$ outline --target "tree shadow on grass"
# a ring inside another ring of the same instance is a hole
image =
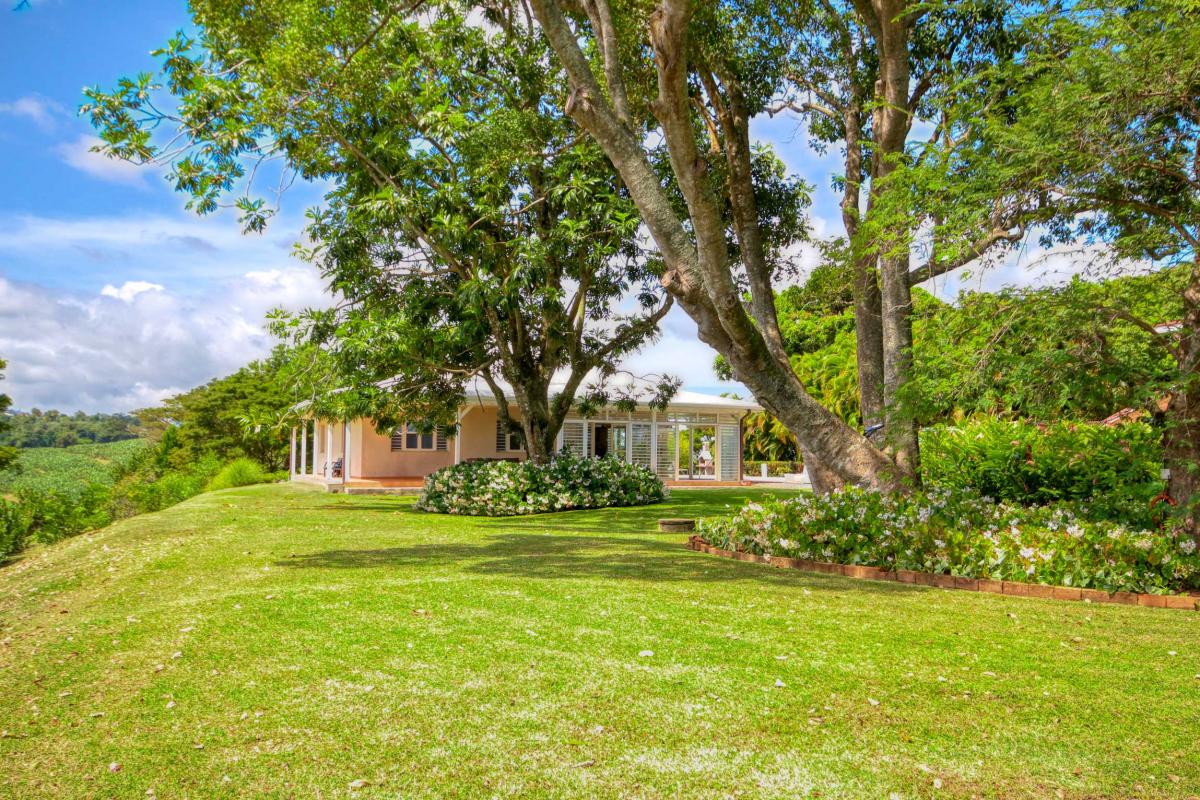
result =
[[[924,591],[919,587],[902,584],[861,581],[726,560],[685,550],[681,543],[661,537],[593,536],[516,532],[492,536],[474,543],[435,543],[375,549],[338,549],[300,555],[276,561],[277,566],[295,569],[423,568],[453,566],[468,574],[553,580],[587,578],[660,582],[709,582],[749,581],[778,586],[803,584],[814,589],[888,594]]]
[[[374,498],[367,500],[343,498],[316,506],[316,510],[374,513],[387,512],[428,517],[442,522],[461,520],[463,526],[488,531],[499,529],[511,530],[517,529],[554,531],[620,533],[652,533],[657,531],[657,519],[668,517],[698,518],[729,515],[749,499],[764,496],[762,490],[720,489],[688,489],[674,492],[666,502],[644,506],[589,509],[511,517],[460,516],[433,514],[416,510],[410,500]]]

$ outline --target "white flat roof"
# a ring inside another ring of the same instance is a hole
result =
[[[711,408],[734,411],[740,410],[750,412],[763,410],[759,404],[752,400],[727,397],[680,388],[674,395],[668,404],[668,408],[682,407],[693,408]],[[464,395],[467,400],[473,401],[478,400],[485,403],[494,402],[492,392],[485,382],[477,379],[468,388]],[[515,400],[515,395],[507,384],[500,383],[500,386],[508,400]],[[562,384],[552,383],[550,388],[552,394],[561,389]],[[639,400],[638,406],[646,407],[647,403]]]
[[[733,411],[755,412],[763,410],[761,406],[753,400],[727,397],[680,388],[674,395],[668,404],[668,408],[706,408]],[[464,400],[470,402],[495,403],[492,391],[484,381],[476,379],[464,393]],[[501,384],[507,399],[515,401],[515,396],[510,387],[505,384]],[[293,408],[299,410],[308,407],[310,401],[302,401]],[[385,389],[393,382],[389,380],[376,384]],[[552,394],[562,386],[558,384],[551,384]],[[647,407],[647,403],[639,401],[638,406]],[[346,391],[338,388],[335,392]]]

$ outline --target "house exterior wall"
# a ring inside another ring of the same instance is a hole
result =
[[[625,430],[622,456],[654,468],[655,460],[667,460],[658,471],[665,478],[676,477],[671,461],[680,428],[711,430],[715,435],[711,447],[715,460],[713,477],[719,479],[742,478],[741,423],[746,412],[689,405],[656,412],[641,408],[632,413],[606,410],[589,419],[572,418],[566,422],[584,430],[584,453],[594,453],[592,440],[596,425],[608,425],[610,436],[615,428]],[[458,440],[447,436],[445,450],[392,450],[390,436],[378,434],[370,420],[356,420],[351,424],[349,480],[420,477],[459,461],[483,459],[525,459],[525,450],[498,450],[496,431],[498,412],[494,406],[473,403],[462,407]],[[316,423],[315,443],[320,449],[320,459],[314,464],[318,476],[323,474],[325,462],[341,458],[345,450],[341,441],[343,426],[340,422],[329,424],[323,421]],[[333,438],[331,452],[325,453],[329,427]]]
[[[448,439],[446,451],[419,451],[391,450],[391,438],[377,433],[372,423],[366,420],[358,420],[353,423],[351,447],[351,478],[375,478],[423,476],[443,467],[451,465],[454,459],[454,439]]]
[[[462,461],[477,459],[525,459],[525,450],[511,451],[498,451],[496,447],[496,426],[499,414],[496,407],[472,405],[466,408],[460,421],[461,448],[460,457]],[[519,412],[514,407],[510,410],[515,419],[520,419]]]

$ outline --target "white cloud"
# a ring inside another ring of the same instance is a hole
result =
[[[22,97],[10,102],[0,102],[0,113],[29,119],[39,128],[45,131],[55,129],[57,122],[57,118],[65,113],[61,105],[49,99],[34,95]]]
[[[279,216],[265,234],[243,235],[233,213],[224,210],[202,217],[181,210],[176,213],[138,214],[68,218],[28,215],[18,216],[0,227],[0,263],[11,278],[41,283],[53,282],[77,287],[108,283],[116,286],[133,276],[171,285],[174,289],[193,283],[242,277],[249,272],[269,272],[291,261],[292,244],[302,236],[302,219]]]
[[[153,291],[162,292],[166,288],[162,285],[143,281],[126,281],[119,288],[110,284],[103,287],[100,293],[103,296],[115,298],[128,303],[132,302],[139,294]]]
[[[16,408],[53,407],[63,410],[114,411],[143,407],[218,376],[232,372],[249,361],[267,354],[274,343],[263,327],[266,312],[279,305],[291,308],[326,305],[329,301],[317,272],[301,265],[244,274],[216,282],[199,294],[184,293],[140,279],[105,286],[98,293],[88,296],[0,277],[0,356],[10,362],[0,389],[12,396]]]
[[[60,144],[55,149],[65,163],[87,174],[104,181],[140,187],[146,187],[146,177],[151,168],[108,156],[92,150],[94,146],[102,144],[102,140],[92,135],[84,134],[72,141]]]

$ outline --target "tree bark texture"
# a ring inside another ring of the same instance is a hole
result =
[[[767,338],[746,312],[733,277],[720,207],[706,178],[707,162],[698,149],[689,107],[687,33],[688,3],[663,0],[650,17],[649,36],[654,53],[658,92],[653,108],[667,142],[673,172],[687,204],[690,236],[647,158],[640,140],[624,125],[606,99],[566,17],[556,0],[531,0],[542,29],[567,72],[572,88],[565,110],[599,144],[619,172],[666,264],[661,283],[697,324],[700,339],[726,357],[735,376],[745,384],[767,411],[776,416],[795,434],[805,450],[850,484],[877,489],[900,488],[892,460],[808,395],[788,365],[777,358]],[[769,328],[777,323],[760,296],[754,299]],[[742,264],[752,274],[759,265],[753,255]],[[752,294],[761,288],[761,272],[750,279]],[[738,160],[740,144],[735,141],[726,157]],[[753,237],[741,240],[742,250],[754,249]]]

